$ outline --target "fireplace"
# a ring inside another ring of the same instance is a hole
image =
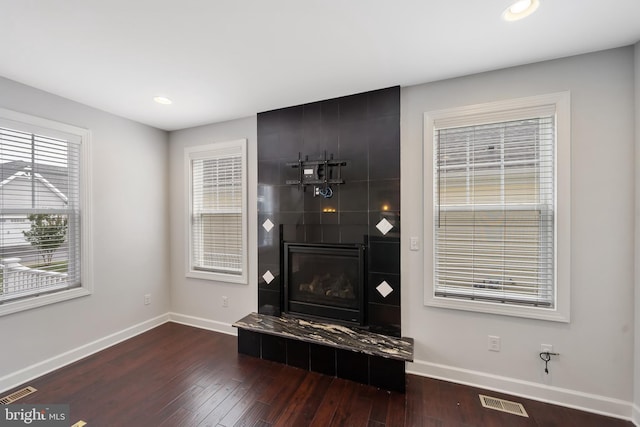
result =
[[[284,312],[293,316],[314,318],[355,325],[365,325],[364,299],[366,271],[365,266],[365,246],[360,244],[328,244],[284,243]]]

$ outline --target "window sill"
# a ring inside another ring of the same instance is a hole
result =
[[[7,315],[43,306],[73,299],[89,295],[92,293],[89,290],[83,287],[76,288],[57,292],[23,299],[11,302],[10,301],[0,304],[0,316]]]
[[[558,309],[553,309],[537,307],[509,305],[497,302],[481,301],[474,300],[470,301],[451,298],[439,297],[426,295],[424,303],[426,306],[467,311],[509,316],[566,323],[569,323],[570,319],[568,313],[565,313]]]
[[[188,270],[185,275],[185,277],[205,280],[212,281],[232,283],[239,284],[248,284],[247,278],[245,274],[241,275],[235,275],[219,273],[192,270]]]

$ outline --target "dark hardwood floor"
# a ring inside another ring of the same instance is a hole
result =
[[[446,427],[494,426],[631,427],[629,422],[502,394],[407,374],[407,393],[402,394],[380,390],[372,387],[238,354],[235,337],[172,323],[168,323],[28,383],[39,390],[15,403],[69,403],[71,410],[71,422],[86,421],[87,427],[102,426],[185,426],[415,426]],[[522,417],[482,408],[478,397],[479,393],[523,403],[530,418]]]

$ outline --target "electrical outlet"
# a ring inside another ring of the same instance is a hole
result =
[[[151,294],[145,294],[144,297],[144,305],[150,305],[151,303]]]
[[[543,353],[550,352],[548,353],[553,353],[553,345],[549,344],[541,344],[541,350],[539,350]]]
[[[499,352],[501,347],[501,343],[500,338],[499,336],[490,336],[492,335],[488,336],[488,350],[490,351]]]
[[[411,237],[410,240],[410,250],[413,251],[418,251],[419,249],[419,238],[417,237]]]
[[[227,296],[223,296],[222,299],[222,307],[226,308],[229,307],[229,300]]]

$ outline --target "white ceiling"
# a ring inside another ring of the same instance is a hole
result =
[[[538,12],[523,21],[507,23],[500,16],[512,0],[81,0],[0,0],[0,75],[85,104],[165,130],[172,130],[248,116],[258,112],[396,85],[405,86],[565,56],[633,44],[640,39],[640,0],[541,0]],[[168,107],[152,102],[154,95],[165,95],[175,102]]]

